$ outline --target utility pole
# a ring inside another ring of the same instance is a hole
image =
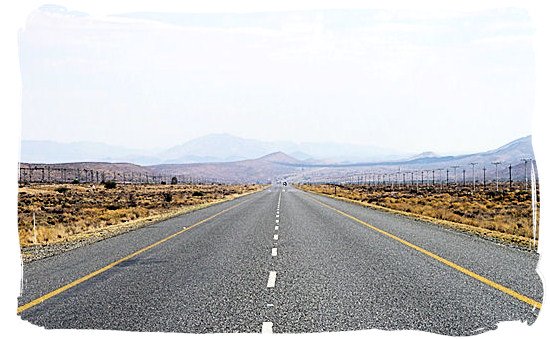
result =
[[[457,185],[457,168],[461,167],[457,165],[452,166],[450,167],[454,169],[454,177],[455,185]]]
[[[475,172],[475,165],[477,164],[476,162],[473,162],[469,164],[472,165],[473,181],[473,191],[475,191],[475,185],[476,181]]]
[[[446,172],[446,185],[448,188],[449,184],[449,170],[447,167]]]
[[[533,159],[529,158],[523,158],[520,160],[524,162],[525,170],[525,190],[529,189],[528,188],[528,184],[527,171],[527,163],[531,161]]]
[[[399,174],[401,174],[401,169],[399,169],[398,169],[396,174],[395,172],[395,181],[397,181],[397,188],[400,189],[401,187],[401,182],[399,180]]]
[[[495,162],[492,162],[493,165],[495,165],[496,177],[496,188],[497,192],[499,191],[499,187],[498,184],[499,186],[498,171],[498,165],[502,163],[499,161]]]
[[[463,169],[463,187],[467,186],[466,185],[466,180],[465,175],[466,171],[467,170]]]
[[[486,168],[484,165],[483,170],[483,187],[485,191],[486,183]]]

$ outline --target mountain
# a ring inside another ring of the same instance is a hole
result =
[[[474,163],[489,165],[494,162],[500,162],[504,164],[514,164],[519,162],[524,158],[534,158],[534,154],[532,146],[532,140],[531,136],[525,136],[527,137],[520,138],[496,149],[478,153],[455,156],[430,156],[420,157],[414,160],[417,164],[428,163],[446,165],[446,164],[455,163],[467,164]]]
[[[439,156],[432,152],[425,152],[402,160],[394,161],[348,163],[305,162],[299,166],[308,167],[309,171],[292,174],[292,180],[323,180],[327,178],[334,178],[373,173],[418,172],[424,170],[438,170],[454,172],[454,167],[458,167],[459,174],[465,169],[464,176],[469,181],[473,176],[473,168],[477,172],[476,177],[479,181],[483,172],[488,180],[495,179],[497,168],[500,178],[509,178],[511,166],[511,175],[513,180],[524,180],[526,164],[522,159],[535,159],[530,135],[513,141],[493,150],[477,153],[454,156]],[[535,169],[536,171],[536,161],[534,161]],[[498,166],[493,163],[499,162]]]
[[[430,151],[427,151],[413,156],[409,158],[408,159],[408,160],[412,160],[430,158],[436,158],[440,157],[435,153]]]
[[[262,157],[256,160],[262,161],[266,161],[271,163],[282,164],[292,164],[296,165],[297,164],[301,164],[301,161],[291,156],[286,154],[283,152],[276,152],[269,154]]]
[[[493,159],[492,161],[510,162],[517,159],[526,158],[534,158],[534,153],[532,145],[532,136],[527,136],[522,138],[515,140],[505,145],[494,150],[478,154],[481,156],[486,158],[489,157]]]
[[[59,163],[64,162],[104,161],[115,162],[130,162],[142,165],[228,162],[258,158],[268,154],[281,151],[292,156],[297,159],[321,162],[347,162],[392,160],[403,158],[404,154],[394,151],[372,146],[367,146],[339,143],[296,143],[285,141],[270,142],[237,137],[229,134],[209,134],[160,151],[132,149],[100,143],[89,142],[64,143],[48,141],[22,141],[21,156],[21,162]]]
[[[142,166],[126,163],[96,162],[85,162],[48,165],[40,164],[21,164],[22,168],[36,167],[35,173],[42,175],[42,168],[58,171],[58,175],[62,173],[61,168],[72,169],[71,178],[84,172],[96,171],[105,172],[109,177],[124,178],[139,176],[157,176],[161,175],[165,178],[170,176],[177,175],[189,178],[201,178],[207,181],[214,180],[228,182],[270,182],[278,179],[299,180],[346,177],[371,173],[418,172],[422,170],[449,170],[456,166],[460,166],[460,171],[466,170],[465,175],[468,180],[472,175],[472,163],[476,163],[478,173],[484,168],[488,179],[494,178],[496,168],[492,163],[500,161],[499,178],[505,178],[508,174],[508,166],[512,166],[512,175],[514,180],[522,180],[526,166],[522,159],[527,158],[534,159],[530,135],[511,142],[496,149],[478,153],[455,156],[439,156],[431,152],[427,152],[402,160],[354,163],[330,162],[326,160],[300,160],[284,152],[278,151],[250,159],[243,160],[177,164],[159,164]],[[212,140],[231,142],[234,137],[221,135],[214,138],[208,138],[196,143],[194,147],[205,145],[204,140],[211,146],[223,147]],[[241,152],[259,151],[250,140],[245,140],[240,147],[232,149]],[[100,151],[103,146],[96,148],[92,147],[91,150]],[[476,174],[479,180],[481,174]]]
[[[296,143],[284,141],[270,142],[237,137],[229,134],[212,134],[193,139],[183,144],[173,147],[162,153],[158,156],[164,159],[163,163],[221,162],[233,161],[256,158],[269,153],[281,151],[291,155],[300,160],[315,158],[320,160],[329,158],[333,162],[369,161],[395,159],[402,157],[402,153],[378,147],[336,143]]]
[[[159,154],[160,157],[164,159],[163,163],[179,163],[202,162],[212,162],[235,161],[260,157],[271,152],[277,151],[277,146],[269,143],[251,139],[240,138],[227,134],[212,134],[193,139],[185,143],[171,148]]]
[[[163,164],[146,167],[151,171],[162,175],[177,175],[186,177],[203,178],[213,178],[227,182],[255,182],[264,183],[273,181],[281,177],[300,171],[300,161],[282,152],[276,152],[254,159],[231,162],[203,163],[189,164]]]

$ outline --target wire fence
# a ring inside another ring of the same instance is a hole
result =
[[[515,165],[509,164],[505,166],[500,162],[492,162],[490,167],[486,164],[471,163],[439,168],[422,169],[418,168],[408,168],[374,169],[367,171],[358,171],[328,175],[302,179],[301,183],[307,184],[358,185],[374,189],[386,189],[395,190],[408,189],[447,190],[452,189],[491,190],[495,191],[506,190],[515,190],[522,189],[527,191],[537,187],[537,175],[535,161],[530,159],[524,159]]]
[[[20,184],[31,183],[48,183],[52,184],[57,183],[103,183],[111,181],[128,184],[187,184],[226,183],[220,178],[215,178],[177,174],[143,172],[102,170],[85,168],[80,168],[45,166],[20,165],[18,181]]]

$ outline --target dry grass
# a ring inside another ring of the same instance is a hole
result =
[[[337,196],[367,205],[429,221],[434,221],[445,226],[456,228],[473,233],[526,246],[537,245],[538,233],[533,235],[531,197],[530,192],[522,190],[504,191],[499,192],[478,190],[474,193],[470,189],[460,190],[452,189],[439,191],[435,190],[406,190],[398,191],[369,189],[364,186],[347,185],[337,187]],[[301,189],[324,194],[334,196],[334,185],[300,185]]]
[[[48,184],[50,185],[31,184],[19,189],[18,212],[18,227],[20,244],[22,248],[34,245],[43,245],[74,241],[82,238],[110,232],[114,229],[133,227],[149,222],[163,219],[259,190],[261,185],[117,185],[116,188],[108,189],[101,185],[94,186],[89,184],[71,185]],[[33,213],[36,217],[33,224]]]

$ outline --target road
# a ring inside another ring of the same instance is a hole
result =
[[[423,222],[300,191],[292,187],[272,187],[266,190],[168,220],[59,255],[24,265],[22,290],[18,311],[23,320],[48,328],[110,329],[139,331],[212,332],[313,332],[370,329],[412,329],[451,335],[467,335],[494,329],[500,321],[520,320],[532,324],[537,318],[543,293],[541,280],[536,273],[537,255]]]

